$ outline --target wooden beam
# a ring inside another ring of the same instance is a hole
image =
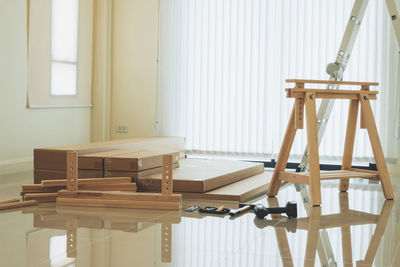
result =
[[[12,203],[14,202],[18,202],[21,200],[17,198],[15,198],[13,199],[1,200],[0,202],[0,206],[2,204]]]
[[[132,178],[130,177],[109,177],[107,178],[88,178],[78,179],[78,185],[101,184],[124,183],[128,183],[131,182]],[[67,185],[67,180],[65,179],[60,179],[56,180],[43,180],[40,184],[44,187],[65,186]]]
[[[380,84],[377,82],[368,82],[348,81],[344,81],[324,80],[314,80],[296,79],[287,79],[286,82],[289,83],[295,83],[322,84],[328,84],[347,85],[358,85],[362,86],[363,85],[377,86]]]
[[[23,207],[35,205],[39,204],[38,203],[38,202],[34,200],[29,200],[31,201],[12,202],[13,203],[0,204],[0,210],[11,209]]]
[[[56,199],[58,195],[58,193],[29,193],[24,195],[24,201],[33,200],[35,200],[40,203],[52,202],[56,202]]]

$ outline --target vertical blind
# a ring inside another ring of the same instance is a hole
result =
[[[286,78],[328,79],[325,69],[327,63],[334,61],[338,49],[352,9],[353,1],[341,0],[334,1],[324,0],[319,1],[305,0],[292,1],[286,0],[201,0],[160,0],[160,29],[158,95],[159,134],[186,136],[187,151],[260,156],[264,158],[275,158],[278,153],[294,101],[285,97]],[[391,24],[384,1],[370,1],[350,62],[344,76],[344,80],[367,81],[380,81],[378,100],[372,104],[386,157],[394,160],[397,156],[397,133],[398,121],[399,85],[397,79],[399,68],[399,54]],[[320,148],[321,160],[337,160],[343,151],[348,105],[347,101],[341,100],[336,103]],[[357,129],[354,155],[356,160],[371,160],[372,154],[366,130]],[[306,144],[306,135],[304,131],[299,131],[292,150],[292,159],[299,158],[303,152]]]

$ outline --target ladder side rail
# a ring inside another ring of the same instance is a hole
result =
[[[357,37],[358,35],[362,20],[365,14],[369,1],[370,0],[356,0],[353,7],[337,56],[335,62],[328,64],[327,71],[330,76],[329,80],[343,80],[343,74],[346,68],[352,51]],[[318,144],[320,144],[323,136],[334,105],[334,99],[322,99],[317,115]],[[307,146],[304,152],[299,166],[297,170],[299,172],[303,172],[306,170],[308,163],[308,153]],[[335,90],[339,90],[339,85],[328,85],[326,89]]]

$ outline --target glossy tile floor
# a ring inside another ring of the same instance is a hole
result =
[[[398,189],[400,185],[400,175],[391,175],[397,200],[393,201],[385,201],[379,184],[369,184],[365,182],[353,182],[348,193],[337,193],[338,183],[330,182],[322,182],[322,207],[307,209],[303,203],[301,193],[296,191],[294,185],[289,185],[279,192],[278,198],[267,200],[263,197],[253,200],[268,205],[285,205],[286,201],[297,200],[299,218],[289,220],[279,215],[267,216],[265,220],[255,219],[254,213],[247,213],[233,220],[226,217],[192,214],[181,211],[158,211],[92,208],[58,208],[53,204],[42,204],[38,206],[0,212],[0,266],[85,266],[101,267],[106,266],[186,266],[227,266],[400,266],[400,227],[399,222],[400,198]],[[21,183],[32,183],[32,176],[30,172],[0,176],[0,199],[14,198],[18,195]],[[184,201],[184,208],[196,204],[203,206],[208,205],[236,208],[238,203],[230,202],[216,202]]]

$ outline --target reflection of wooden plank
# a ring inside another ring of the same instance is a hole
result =
[[[172,250],[172,225],[167,223],[163,223],[162,225],[161,223],[161,262],[171,262],[172,257],[172,253],[171,248]]]
[[[240,181],[230,184],[208,192],[204,193],[182,193],[183,198],[200,199],[220,200],[237,201],[241,201],[264,192],[266,192],[270,180],[272,176],[272,172],[264,172],[264,173],[256,175]]]
[[[96,207],[119,208],[144,209],[176,210],[180,209],[181,206],[179,202],[172,202],[150,201],[134,201],[130,200],[108,199],[103,198],[99,199],[93,199],[75,198],[71,198],[57,197],[57,205],[62,206],[77,206]]]
[[[372,224],[376,224],[379,217],[378,215],[371,214],[348,210],[348,211],[336,214],[327,215],[321,216],[319,226],[320,229],[323,229],[356,225]],[[310,222],[310,218],[301,218],[297,220],[297,228],[307,230]]]
[[[67,257],[72,258],[76,258],[77,254],[77,230],[78,224],[76,219],[72,218],[73,219],[68,219],[66,223],[67,232],[66,241],[66,251]]]

